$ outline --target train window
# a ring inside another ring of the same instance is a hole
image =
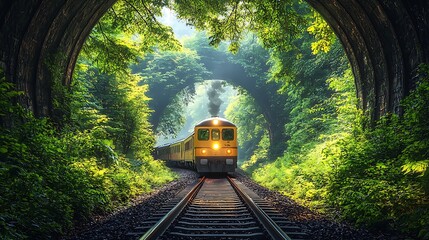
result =
[[[232,129],[222,129],[222,140],[234,140],[234,130]]]
[[[212,140],[216,140],[215,141],[220,139],[220,133],[219,129],[213,129],[212,132]]]
[[[209,129],[198,129],[198,140],[209,140]]]

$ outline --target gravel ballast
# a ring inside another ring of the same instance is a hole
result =
[[[74,240],[103,239],[109,240],[112,239],[136,239],[136,237],[127,234],[132,232],[159,209],[187,186],[196,182],[199,175],[194,171],[183,169],[173,169],[180,177],[176,180],[161,187],[150,193],[142,195],[132,200],[128,206],[120,208],[108,215],[100,216],[94,216],[91,222],[77,226],[63,239],[67,240],[76,239]],[[256,183],[239,171],[235,175],[236,179],[255,192],[262,198],[270,202],[290,220],[294,222],[301,227],[303,232],[307,233],[308,239],[321,240],[352,240],[356,239],[377,240],[388,240],[411,239],[392,233],[376,232],[378,233],[370,232],[364,229],[358,229],[354,228],[349,224],[337,221],[312,211],[287,197],[277,192],[269,190]]]
[[[302,231],[308,234],[308,239],[315,240],[384,240],[388,240],[411,239],[394,233],[378,232],[370,232],[364,229],[358,229],[353,227],[349,224],[335,220],[329,217],[317,213],[297,203],[291,199],[277,192],[268,189],[259,185],[239,171],[236,175],[236,179],[241,182],[256,193],[262,198],[268,200],[275,207],[285,214],[290,220],[302,228]]]
[[[197,180],[199,175],[194,171],[183,169],[173,169],[180,177],[176,180],[156,189],[152,192],[147,194],[143,194],[132,200],[128,206],[117,209],[109,215],[99,216],[94,216],[91,222],[75,227],[68,235],[63,238],[65,240],[105,240],[122,239],[120,240],[137,239],[133,236],[127,235],[153,214],[163,205],[172,199],[182,190]]]

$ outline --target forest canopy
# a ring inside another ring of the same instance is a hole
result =
[[[225,114],[239,126],[241,146],[247,150],[242,152],[241,167],[260,184],[276,190],[319,212],[338,209],[339,217],[356,224],[403,231],[429,239],[429,192],[428,163],[429,135],[428,131],[429,69],[425,64],[420,67],[420,79],[411,95],[402,102],[403,116],[387,115],[369,129],[364,112],[358,109],[353,75],[342,47],[323,18],[302,1],[294,0],[275,1],[187,0],[163,1],[119,0],[95,26],[84,45],[78,59],[71,86],[63,86],[55,58],[61,57],[61,53],[54,54],[47,66],[54,76],[52,90],[54,117],[38,119],[31,112],[16,104],[15,97],[22,95],[5,78],[4,69],[0,70],[0,117],[11,124],[0,126],[0,234],[6,238],[21,239],[36,237],[48,239],[63,235],[77,222],[86,221],[95,213],[106,212],[125,204],[134,197],[177,178],[161,161],[156,161],[151,154],[154,144],[153,118],[162,119],[162,114],[153,112],[154,104],[183,104],[183,98],[190,99],[194,91],[190,82],[202,80],[211,74],[206,69],[208,58],[223,56],[228,64],[238,64],[249,77],[256,79],[253,92],[240,89]],[[185,22],[204,32],[182,43],[175,38],[172,27],[163,25],[159,19],[164,8],[170,8]],[[183,117],[176,107],[167,106],[161,132],[175,133]],[[276,133],[283,134],[280,142],[269,142]],[[264,95],[266,102],[258,102],[252,95]],[[265,109],[269,109],[276,114],[266,114]]]

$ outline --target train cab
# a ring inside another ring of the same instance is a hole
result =
[[[202,173],[231,172],[235,172],[237,165],[237,126],[225,119],[217,117],[213,117],[205,120],[196,125],[194,131],[194,152],[195,156],[194,160],[194,164],[198,172]]]

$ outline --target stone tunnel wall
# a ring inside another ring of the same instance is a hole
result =
[[[323,15],[339,37],[346,51],[355,75],[358,96],[361,101],[361,107],[369,112],[374,120],[387,112],[400,113],[399,101],[413,88],[417,77],[416,69],[421,62],[428,62],[429,50],[429,1],[422,0],[306,0]],[[36,116],[48,116],[52,114],[52,104],[51,89],[54,80],[66,86],[70,84],[72,74],[78,54],[88,34],[99,19],[116,0],[0,0],[0,61],[6,72],[7,79],[17,84],[17,87],[26,93],[21,102],[34,112]],[[49,62],[60,68],[58,76],[53,76],[47,66]]]
[[[24,91],[25,96],[21,98],[21,102],[34,112],[36,116],[48,116],[52,114],[52,107],[51,88],[54,81],[59,81],[65,86],[69,85],[77,57],[86,38],[99,19],[116,0],[101,1],[97,0],[74,1],[56,0],[16,0],[14,1],[2,1],[1,6],[0,26],[1,60],[5,69],[7,79],[15,83],[19,89]],[[60,69],[57,77],[48,68],[49,63]]]
[[[354,72],[358,96],[363,109],[367,110],[373,119],[377,119],[387,112],[401,113],[400,100],[404,98],[415,85],[418,65],[423,62],[428,62],[429,30],[428,18],[429,14],[429,1],[422,0],[410,1],[391,0],[387,1],[367,0],[332,0],[328,1],[308,0],[311,5],[321,13],[337,34],[344,47]]]

